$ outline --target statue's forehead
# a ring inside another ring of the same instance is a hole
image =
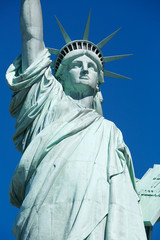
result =
[[[89,56],[87,56],[84,52],[82,56],[75,57],[71,62],[71,63],[78,62],[86,62],[90,63],[90,62],[96,65],[97,65],[97,64],[93,58]]]

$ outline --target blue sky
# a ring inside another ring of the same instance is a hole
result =
[[[159,138],[160,134],[160,103],[159,99],[160,83],[159,59],[160,51],[160,0],[107,0],[93,1],[89,0],[73,1],[63,1],[43,0],[42,4],[44,23],[44,40],[47,47],[60,48],[65,44],[54,17],[56,15],[64,26],[71,39],[81,39],[89,10],[91,8],[91,19],[89,40],[95,43],[97,43],[120,27],[122,28],[112,40],[105,46],[101,49],[105,57],[106,56],[132,53],[134,56],[106,64],[105,69],[130,77],[133,80],[128,80],[105,78],[105,82],[101,89],[102,89],[104,99],[103,108],[104,116],[115,123],[121,130],[123,134],[125,142],[130,149],[133,159],[135,169],[136,177],[141,178],[145,172],[155,164],[159,164],[160,160],[160,142]],[[1,230],[1,239],[6,240],[10,240],[14,239],[11,233],[11,227],[17,212],[17,209],[11,206],[8,199],[8,189],[11,178],[15,168],[19,161],[21,156],[14,147],[11,139],[14,133],[14,128],[15,120],[10,117],[8,109],[11,97],[11,92],[8,88],[5,81],[5,72],[14,59],[21,51],[21,42],[19,26],[19,16],[20,0],[9,0],[1,2],[0,15],[0,27],[1,31],[0,46],[1,59],[0,64],[1,92],[0,96],[1,108],[1,141],[0,145],[1,153],[1,176],[0,174],[1,196],[0,200],[1,214],[0,222]],[[158,223],[154,226],[153,236],[153,240],[160,240],[160,224]]]

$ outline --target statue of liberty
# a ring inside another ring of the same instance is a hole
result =
[[[113,122],[104,119],[101,106],[102,98],[100,86],[105,76],[124,78],[123,76],[104,70],[104,63],[125,57],[126,55],[107,57],[103,57],[101,48],[115,35],[117,31],[96,45],[88,40],[90,13],[89,15],[82,40],[72,41],[58,20],[57,21],[66,42],[65,46],[61,50],[46,48],[43,39],[43,27],[40,0],[21,0],[21,7],[20,22],[22,38],[22,54],[18,56],[8,70],[6,76],[9,87],[14,91],[10,107],[10,114],[17,119],[16,126],[16,131],[13,138],[16,148],[22,153],[22,157],[16,169],[11,182],[9,192],[11,204],[20,208],[12,229],[15,238],[21,240],[145,240],[146,236],[138,196],[135,185],[135,179],[131,156],[120,131]],[[50,54],[56,54],[56,59],[54,64],[50,59]],[[53,75],[51,69],[53,65]]]

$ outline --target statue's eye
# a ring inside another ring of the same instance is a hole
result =
[[[75,62],[73,63],[68,67],[71,69],[81,68],[82,66],[83,65],[79,62]]]
[[[97,72],[97,68],[93,63],[89,63],[88,66],[89,69],[94,71]]]

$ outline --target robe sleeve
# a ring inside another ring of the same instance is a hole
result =
[[[57,100],[63,95],[63,90],[61,84],[56,80],[52,74],[50,67],[51,60],[50,59],[50,55],[47,49],[44,49],[34,62],[21,74],[21,56],[17,57],[11,65],[7,71],[6,76],[7,83],[10,89],[14,91],[11,102],[10,107],[10,113],[13,117],[17,119],[15,129],[16,127],[16,131],[13,137],[13,139],[15,146],[20,152],[24,152],[24,151],[33,138],[47,125],[48,125],[50,121],[54,119],[53,102]]]

